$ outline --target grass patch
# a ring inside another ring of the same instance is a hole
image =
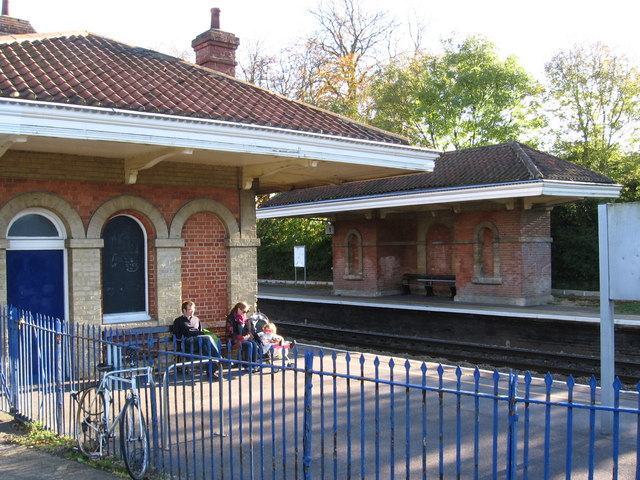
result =
[[[104,457],[92,459],[87,458],[78,450],[76,440],[68,436],[60,435],[48,430],[39,422],[25,422],[13,421],[17,433],[4,435],[4,442],[16,444],[37,449],[40,451],[63,458],[82,463],[101,470],[107,471],[123,478],[130,478],[123,463],[111,457]]]
[[[619,313],[628,314],[633,314],[640,315],[640,302],[615,302],[615,312]]]
[[[559,295],[555,297],[553,304],[562,305],[573,305],[579,307],[585,307],[593,309],[595,311],[599,311],[600,305],[600,296],[587,297],[572,295]],[[636,301],[614,301],[614,307],[615,313],[635,315],[640,315],[640,302]]]

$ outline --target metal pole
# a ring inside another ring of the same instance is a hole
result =
[[[615,373],[614,320],[614,302],[610,300],[609,242],[608,235],[608,205],[602,203],[598,208],[599,238],[599,257],[600,293],[600,316],[601,386],[602,394],[601,403],[605,406],[613,406],[613,400],[614,396],[613,385]],[[603,412],[601,427],[603,433],[611,433],[612,417],[610,412]]]
[[[19,352],[20,348],[19,341],[19,326],[18,311],[15,307],[11,307],[9,311],[8,326],[9,340],[9,378],[10,396],[9,400],[11,413],[15,415],[18,411],[18,396],[19,360],[20,356]]]
[[[63,421],[64,415],[64,404],[63,381],[63,364],[62,341],[63,336],[62,323],[58,318],[55,321],[55,370],[56,408],[56,423],[57,433],[60,434],[64,433],[64,425]]]
[[[310,349],[305,352],[305,379],[304,412],[304,425],[303,448],[304,453],[303,464],[303,476],[304,480],[313,478],[311,474],[312,430],[313,426],[312,417],[312,403],[313,357],[313,353]]]

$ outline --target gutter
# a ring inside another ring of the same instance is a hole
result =
[[[543,196],[597,198],[618,198],[622,186],[617,184],[597,184],[582,182],[567,182],[551,180],[533,180],[529,181],[500,184],[466,186],[462,187],[448,187],[408,192],[396,192],[376,195],[346,198],[279,206],[258,208],[256,212],[256,219],[302,216],[307,215],[322,215],[338,212],[426,205],[512,198]]]

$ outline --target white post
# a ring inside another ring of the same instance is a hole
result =
[[[608,233],[608,213],[606,204],[600,204],[598,208],[599,232],[599,254],[600,294],[600,339],[601,361],[601,403],[605,406],[613,406],[614,397],[613,384],[615,376],[615,354],[614,303],[610,298],[609,242]],[[603,414],[601,428],[604,434],[612,431],[612,414]]]

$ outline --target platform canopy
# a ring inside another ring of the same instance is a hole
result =
[[[123,183],[135,184],[139,172],[166,161],[189,164],[239,168],[239,188],[264,193],[371,179],[417,171],[431,171],[439,152],[411,146],[405,138],[282,96],[222,73],[150,50],[131,46],[88,32],[7,35],[0,38],[0,154],[13,150],[89,156],[124,161]]]
[[[546,208],[587,198],[618,198],[622,187],[604,175],[517,142],[465,149],[443,153],[437,160],[433,172],[400,175],[387,178],[299,190],[278,194],[263,204],[257,213],[257,218],[333,216],[340,214],[377,211],[384,216],[396,213],[444,210],[457,212],[482,202],[485,208],[491,204],[509,210],[516,209]]]

